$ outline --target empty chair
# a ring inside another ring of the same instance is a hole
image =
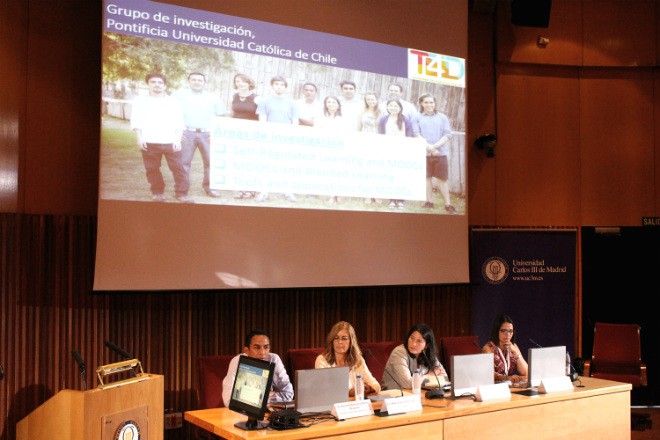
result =
[[[202,356],[198,358],[199,385],[198,392],[198,409],[216,408],[225,406],[222,398],[222,383],[227,374],[229,364],[231,360],[235,355],[215,355],[211,356]]]
[[[613,324],[596,322],[594,330],[593,350],[591,360],[585,361],[585,375],[593,377],[628,383],[634,387],[647,386],[647,381],[646,365],[641,360],[640,326],[636,324]]]
[[[463,336],[444,337],[440,338],[440,347],[442,363],[451,379],[451,357],[455,355],[476,354],[481,353],[481,348],[478,341],[478,336],[474,335],[469,335]]]
[[[634,390],[648,385],[646,364],[641,361],[641,327],[636,324],[617,324],[596,322],[594,329],[593,350],[591,360],[585,360],[584,375],[593,377],[631,384]],[[633,425],[633,429],[642,430],[646,427],[650,427],[650,420],[647,415],[632,413],[631,421]]]
[[[295,378],[295,370],[310,369],[315,368],[315,361],[318,355],[323,352],[323,348],[298,348],[296,349],[289,349],[287,352],[288,363],[289,367],[286,371],[291,379]]]

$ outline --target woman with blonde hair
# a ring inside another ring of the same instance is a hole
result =
[[[380,393],[381,387],[379,383],[370,372],[362,355],[354,328],[351,324],[345,321],[340,321],[335,324],[330,331],[326,339],[326,346],[324,351],[317,358],[315,362],[315,368],[327,368],[345,366],[349,367],[349,396],[355,396],[355,380],[357,375],[361,375],[364,383],[364,395]]]

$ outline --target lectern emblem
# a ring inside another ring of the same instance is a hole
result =
[[[115,440],[139,440],[141,439],[139,426],[135,421],[129,420],[120,425],[115,436]]]
[[[507,276],[508,278],[509,271],[507,263],[502,258],[496,257],[491,257],[485,261],[482,267],[482,275],[489,283],[494,284],[499,284],[506,280]]]

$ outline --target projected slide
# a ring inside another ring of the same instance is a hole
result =
[[[465,214],[465,74],[465,62],[462,58],[399,47],[149,1],[124,0],[107,2],[104,8],[103,63],[103,103],[100,195],[101,199],[247,206],[449,214]]]
[[[211,290],[469,283],[467,190],[466,105],[467,3],[448,0],[377,2],[290,0],[285,2],[180,0],[104,0],[101,28],[102,50],[99,199],[94,292],[146,291],[179,292]]]

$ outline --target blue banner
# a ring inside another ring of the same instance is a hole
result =
[[[527,360],[527,349],[536,347],[530,339],[542,346],[552,346],[565,345],[570,354],[574,353],[576,279],[576,230],[480,230],[474,229],[471,238],[471,279],[475,286],[472,290],[472,333],[478,335],[481,346],[489,340],[492,322],[497,315],[506,314],[513,319],[517,342]]]

